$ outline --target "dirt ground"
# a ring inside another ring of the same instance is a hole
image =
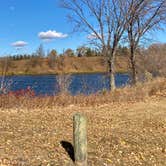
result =
[[[66,107],[57,107],[50,110],[46,108],[39,110],[24,110],[20,109],[14,110],[0,110],[0,166],[4,166],[8,165],[15,166],[68,166],[72,165],[72,161],[68,154],[63,147],[61,141],[66,141],[72,143],[72,132],[73,134],[72,119],[75,112],[82,112],[87,116],[88,122],[88,166],[131,166],[145,165],[148,166],[166,166],[166,97],[150,98],[144,102],[128,103],[121,103],[102,105],[94,107],[77,107],[73,105]]]

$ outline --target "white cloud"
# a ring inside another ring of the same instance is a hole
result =
[[[25,46],[29,44],[28,43],[24,41],[17,41],[11,44],[13,47],[17,47],[20,48]]]
[[[45,32],[40,32],[38,35],[39,38],[43,40],[51,40],[57,38],[65,38],[69,35],[65,34],[63,34],[63,33],[50,30]]]

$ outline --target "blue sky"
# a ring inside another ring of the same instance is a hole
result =
[[[34,52],[42,42],[46,51],[50,49],[55,48],[58,52],[62,52],[63,49],[70,48],[74,49],[80,45],[84,43],[84,38],[77,34],[71,34],[72,29],[69,27],[72,25],[67,22],[66,17],[67,12],[59,7],[58,0],[0,0],[1,3],[0,8],[0,55],[10,53],[12,54],[22,52],[28,53]],[[40,32],[47,32],[49,31],[53,32],[55,31],[58,33],[52,35],[57,35],[62,32],[62,37],[60,36],[48,42],[43,41],[38,36]],[[18,41],[23,41],[27,43],[27,44],[23,49],[19,50],[12,46],[12,42],[13,44]],[[67,37],[63,37],[63,35],[67,35]]]
[[[23,53],[33,53],[42,42],[44,47],[46,51],[54,48],[60,53],[65,49],[70,48],[75,49],[86,42],[86,38],[85,34],[71,34],[72,29],[71,28],[71,24],[67,22],[66,17],[67,12],[63,9],[58,6],[58,0],[0,0],[1,5],[0,6],[0,55],[8,54]],[[154,39],[157,41],[166,42],[166,34],[162,32],[158,32],[160,33],[155,33]],[[25,46],[21,49],[16,49],[16,45]],[[51,40],[49,42],[41,39],[46,39],[48,36]]]

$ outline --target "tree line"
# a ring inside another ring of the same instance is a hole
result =
[[[70,48],[66,49],[63,53],[59,53],[59,55],[55,48],[51,50],[46,53],[42,45],[40,45],[36,52],[31,54],[18,54],[10,55],[10,54],[4,57],[8,57],[11,60],[17,61],[18,60],[23,60],[35,58],[51,58],[52,60],[56,57],[60,56],[77,57],[91,57],[102,56],[102,53],[98,50],[94,49],[90,47],[81,46],[76,49],[75,51]],[[118,45],[120,46],[117,49],[117,56],[128,56],[129,54],[129,48],[128,48],[125,46]],[[3,57],[0,58],[1,59],[3,59]]]

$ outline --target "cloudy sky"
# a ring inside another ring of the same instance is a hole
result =
[[[13,54],[22,52],[25,53],[31,53],[35,51],[38,46],[42,43],[46,51],[55,48],[59,53],[63,51],[63,49],[70,48],[75,49],[86,42],[86,38],[82,33],[73,34],[69,33],[72,31],[71,26],[66,20],[66,16],[67,12],[63,9],[60,8],[58,4],[58,0],[0,0],[1,5],[0,6],[0,55],[9,54]],[[157,41],[166,42],[166,35],[163,33],[157,33],[155,39]]]

